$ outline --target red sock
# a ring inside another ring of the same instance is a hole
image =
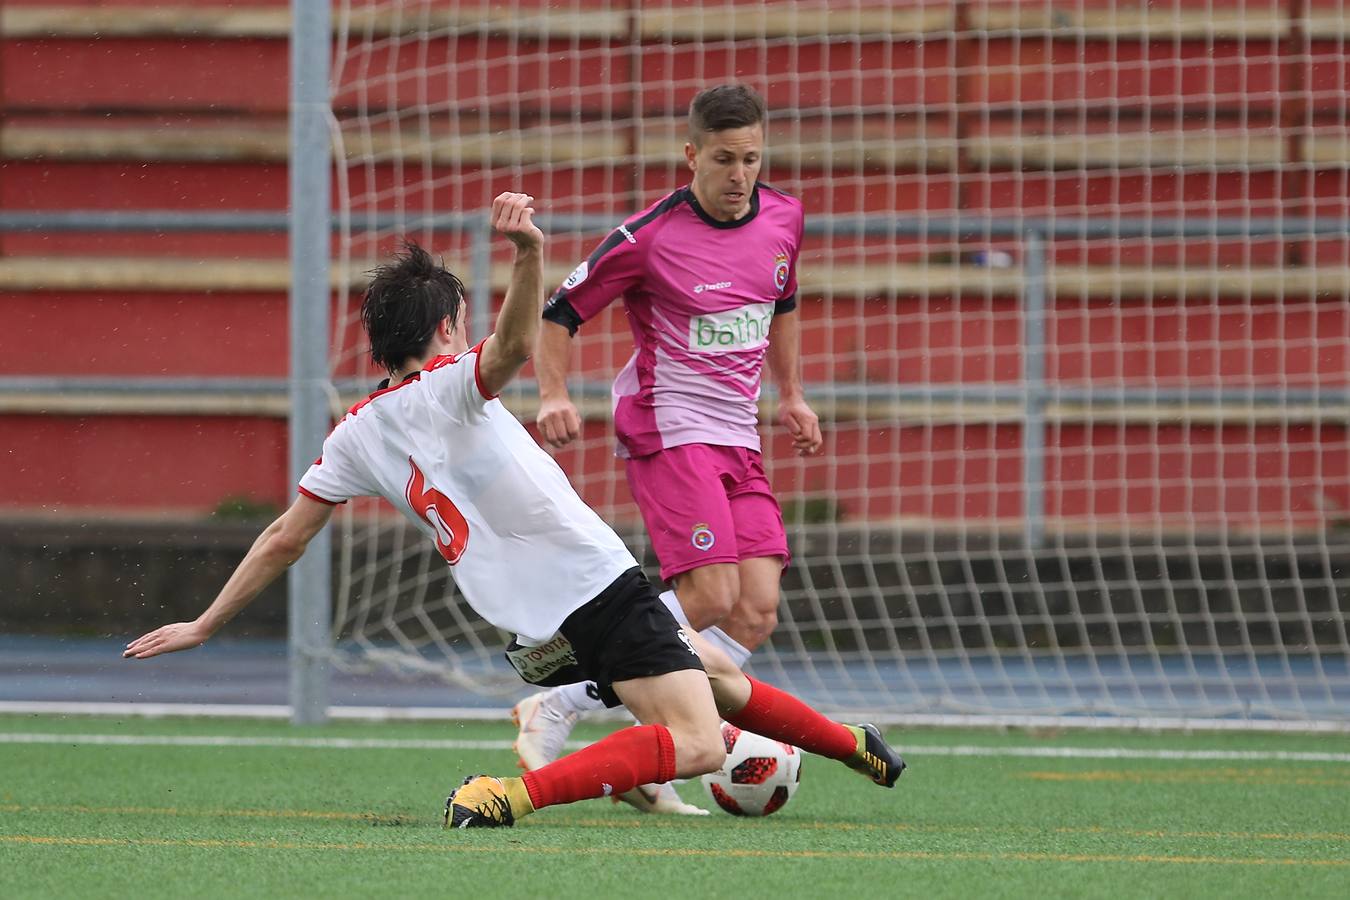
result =
[[[730,723],[745,730],[776,740],[790,743],[804,750],[833,759],[846,759],[857,750],[857,739],[854,733],[843,725],[827,718],[795,697],[768,684],[746,676],[751,685],[751,695],[745,707],[738,712],[724,717]]]
[[[537,770],[525,773],[523,780],[535,809],[626,792],[641,784],[667,782],[675,777],[675,749],[672,735],[664,725],[646,725],[626,728]]]

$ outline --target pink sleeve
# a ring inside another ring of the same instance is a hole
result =
[[[645,271],[645,253],[627,227],[621,227],[609,234],[591,254],[573,271],[545,305],[544,318],[565,326],[574,334],[580,324],[590,319],[640,281]]]

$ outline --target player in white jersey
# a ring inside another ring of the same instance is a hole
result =
[[[329,520],[334,506],[354,496],[383,496],[435,542],[469,605],[489,622],[516,635],[507,654],[526,682],[548,685],[589,679],[608,705],[625,704],[641,723],[521,777],[469,776],[445,803],[445,824],[457,827],[505,827],[534,810],[713,771],[725,757],[717,717],[843,762],[890,788],[905,766],[873,726],[848,726],[833,722],[781,691],[742,675],[732,661],[697,635],[688,636],[661,602],[618,537],[578,498],[561,471],[496,397],[527,361],[534,345],[542,297],[542,234],[532,221],[532,197],[503,193],[493,203],[492,222],[517,248],[511,280],[494,333],[470,348],[465,327],[462,284],[416,245],[377,272],[361,306],[374,360],[390,372],[389,380],[341,419],[323,445],[323,453],[302,479],[295,503],[263,532],[208,609],[197,620],[166,625],[127,644],[124,657],[143,659],[200,645],[294,562]]]

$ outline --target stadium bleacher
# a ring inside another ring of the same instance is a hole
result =
[[[585,213],[607,183],[590,164],[631,156],[647,162],[641,193],[674,183],[690,59],[678,40],[706,40],[700,72],[718,75],[719,38],[852,35],[839,50],[831,42],[767,43],[761,69],[794,77],[769,83],[768,103],[804,109],[793,140],[771,145],[774,164],[789,173],[810,209],[932,217],[944,215],[1344,215],[1350,152],[1342,106],[1348,75],[1339,48],[1348,27],[1336,6],[1200,4],[1137,8],[972,3],[766,16],[764,9],[706,4],[627,16],[603,8],[571,17],[501,19],[486,5],[429,12],[478,56],[504,60],[521,45],[654,45],[642,77],[679,90],[635,90],[623,110],[595,60],[522,66],[512,87],[536,116],[508,132],[486,112],[427,148],[378,137],[352,150],[381,160],[369,177],[392,184],[399,159],[429,156],[469,182],[499,178],[507,160],[576,171],[571,195],[548,198],[555,208]],[[220,496],[242,494],[283,503],[289,492],[280,450],[244,466],[245,445],[224,435],[260,434],[273,449],[284,443],[284,395],[236,390],[128,392],[111,385],[43,389],[14,380],[48,371],[53,334],[81,349],[57,374],[85,378],[284,378],[287,276],[284,232],[11,231],[1,236],[0,294],[18,327],[0,364],[0,409],[8,442],[19,447],[65,435],[97,442],[100,459],[133,461],[152,443],[191,450],[199,474],[186,491],[171,470],[132,491],[108,478],[73,483],[40,459],[0,477],[8,515],[58,505],[111,515],[129,505],[207,511]],[[147,4],[7,4],[0,12],[0,211],[76,210],[281,211],[286,199],[286,7],[280,0],[221,7]],[[1049,280],[1064,350],[1050,346],[1050,379],[1138,378],[1180,387],[1238,378],[1257,383],[1343,389],[1350,359],[1189,352],[1187,344],[1260,327],[1260,310],[1281,303],[1280,327],[1316,339],[1345,335],[1350,273],[1344,240],[1274,240],[1055,244]],[[896,367],[834,329],[804,328],[808,380],[1012,383],[1018,378],[1020,271],[940,256],[922,240],[905,240],[896,254],[863,239],[832,243],[828,265],[810,240],[801,275],[810,315],[853,318],[859,335],[884,327],[913,365]],[[1192,403],[1132,405],[1117,416],[1146,441],[1175,421],[1263,423],[1257,407],[1219,407],[1199,396]],[[1098,353],[1120,335],[1092,328],[1085,303],[1149,304],[1168,331],[1153,349]],[[909,297],[980,303],[994,327],[904,330],[875,310]],[[1018,410],[995,397],[988,404],[899,409],[902,414],[988,425],[991,438]],[[829,413],[842,440],[867,443],[866,412],[837,397]],[[582,348],[583,373],[602,381],[620,360],[607,340]],[[841,129],[827,114],[834,103],[903,110]],[[1345,424],[1320,407],[1306,410],[1322,441],[1344,441]],[[585,118],[603,106],[610,117],[636,113],[637,127],[616,132],[587,128]],[[878,171],[897,175],[891,192],[855,189],[849,176]],[[1092,401],[1062,401],[1046,413],[1066,426],[1084,419]],[[574,263],[569,244],[550,259],[550,280],[559,281]],[[882,58],[892,76],[859,82],[849,74]],[[606,429],[602,401],[588,404],[595,435]],[[363,63],[368,74],[387,64],[377,47]],[[465,251],[460,236],[443,236],[450,258]],[[393,73],[386,82],[391,97],[412,86]],[[378,16],[367,24],[375,34],[401,25]],[[360,271],[334,276],[359,291]],[[878,508],[879,519],[902,517],[907,510]],[[1244,304],[1227,315],[1222,298]],[[353,95],[337,89],[339,111]]]

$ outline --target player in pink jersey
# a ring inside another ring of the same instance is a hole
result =
[[[800,321],[796,312],[797,262],[804,228],[801,202],[757,181],[763,155],[765,110],[761,98],[746,86],[725,85],[702,91],[691,103],[685,153],[693,179],[614,230],[573,272],[547,303],[535,364],[542,396],[537,422],[544,440],[559,448],[580,435],[580,419],[565,387],[572,339],[580,326],[622,296],[636,350],[615,381],[613,392],[618,449],[665,578],[676,589],[661,596],[673,613],[742,664],[776,627],[781,572],[790,558],[782,515],[763,471],[758,425],[761,372],[766,360],[778,389],[778,420],[790,431],[799,454],[815,454],[823,443],[817,417],[804,400],[799,373]],[[528,697],[513,710],[521,729],[516,745],[524,768],[540,765],[555,757],[578,714],[599,707],[599,700],[577,685]],[[647,811],[695,814],[703,811],[681,803],[672,792],[641,791],[622,798]]]
[[[342,418],[325,441],[322,455],[302,478],[297,499],[259,538],[199,619],[163,626],[128,643],[123,656],[140,660],[201,645],[292,564],[329,520],[335,505],[355,496],[382,496],[435,542],[469,605],[492,624],[517,635],[507,655],[526,681],[540,686],[590,679],[608,705],[624,704],[643,722],[521,777],[470,776],[445,802],[445,824],[457,827],[503,827],[538,809],[714,771],[726,757],[717,718],[841,761],[880,784],[891,788],[905,765],[873,726],[847,726],[825,718],[788,694],[743,675],[731,660],[696,634],[688,635],[658,598],[622,542],[573,492],[564,474],[496,397],[527,361],[536,341],[542,298],[542,235],[532,221],[531,197],[504,193],[493,202],[493,226],[517,246],[512,276],[494,333],[470,348],[463,313],[463,285],[417,246],[377,272],[361,307],[374,361],[389,371],[390,379]]]

